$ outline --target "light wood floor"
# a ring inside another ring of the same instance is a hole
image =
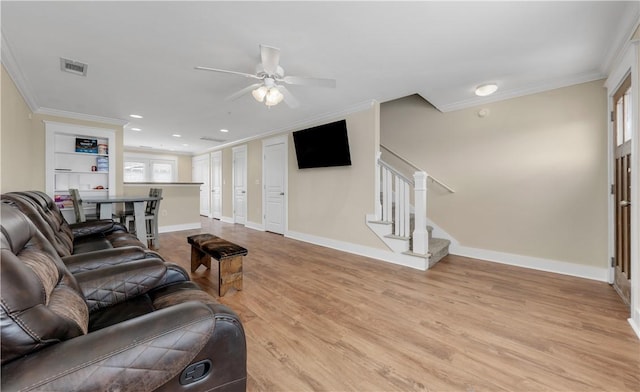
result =
[[[608,284],[450,255],[429,271],[424,272],[296,241],[276,235],[203,218],[203,229],[162,234],[159,252],[166,258],[189,269],[190,248],[185,236],[201,232],[209,232],[245,247],[250,251],[244,262],[244,291],[231,290],[219,300],[240,314],[246,332],[248,351],[248,391],[622,391],[640,391],[640,343],[627,321],[628,309]],[[217,295],[217,262],[209,272],[201,265],[192,278],[213,296]]]

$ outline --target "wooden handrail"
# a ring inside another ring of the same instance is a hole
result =
[[[394,156],[417,171],[424,171],[414,164],[401,156],[387,147],[380,143],[380,147],[381,147]],[[451,193],[455,193],[455,190],[448,185],[443,182],[432,175],[428,174],[431,181],[436,183]],[[385,167],[390,168],[387,164]],[[407,177],[402,176],[405,178]]]

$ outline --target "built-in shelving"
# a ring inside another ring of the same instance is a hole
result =
[[[75,218],[69,193],[70,188],[79,189],[81,197],[87,197],[101,195],[115,195],[115,135],[115,130],[81,126],[77,125],[45,121],[46,137],[46,191],[57,203],[68,221],[73,222]],[[78,148],[89,151],[76,151]],[[88,208],[93,208],[89,203]]]

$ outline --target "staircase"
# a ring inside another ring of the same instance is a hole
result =
[[[399,253],[407,257],[419,259],[409,264],[423,270],[429,269],[449,253],[450,240],[432,237],[433,228],[427,225],[427,180],[430,176],[396,154],[381,146],[396,156],[416,170],[411,178],[381,159],[382,154],[378,153],[377,162],[376,191],[376,198],[375,213],[367,215],[366,220],[367,226],[395,253]],[[453,193],[452,189],[445,184],[431,177],[432,182],[436,182]]]

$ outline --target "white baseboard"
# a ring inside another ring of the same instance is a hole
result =
[[[233,218],[234,217],[221,216],[220,221],[227,223],[229,223],[234,224],[235,222]]]
[[[452,243],[449,250],[451,254],[479,259],[504,264],[566,275],[606,282],[608,281],[608,268],[586,266],[567,262],[500,252],[463,246]]]
[[[263,224],[250,221],[247,221],[245,225],[245,227],[256,230],[261,231],[265,231],[265,228]]]
[[[630,318],[629,317],[628,321],[631,326],[633,330],[636,334],[639,339],[640,339],[640,326],[636,323],[634,319]]]
[[[341,241],[312,235],[293,231],[287,231],[284,236],[294,239],[354,254],[405,266],[423,271],[427,269],[428,261],[422,258],[401,254],[394,253],[390,251]]]
[[[175,225],[162,226],[158,227],[158,229],[159,233],[163,233],[179,231],[185,230],[200,229],[202,227],[200,222],[196,222],[192,223]]]

